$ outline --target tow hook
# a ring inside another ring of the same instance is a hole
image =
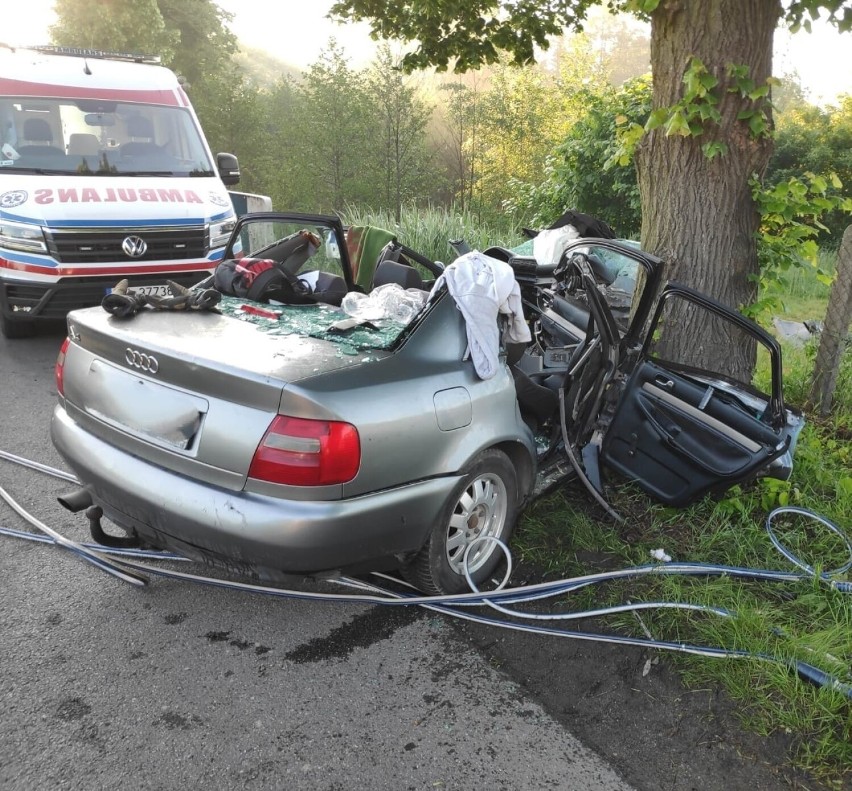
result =
[[[141,547],[141,542],[138,536],[134,533],[133,535],[124,537],[118,537],[107,534],[103,529],[100,521],[103,515],[102,509],[96,505],[92,505],[86,509],[85,514],[89,521],[89,528],[91,536],[95,541],[104,546],[112,548],[137,548]]]

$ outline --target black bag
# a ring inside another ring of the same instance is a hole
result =
[[[567,225],[571,225],[576,228],[581,237],[588,237],[610,239],[616,238],[616,235],[611,227],[604,221],[590,215],[575,211],[570,210],[565,212],[562,216],[549,226],[548,230],[560,228]]]
[[[263,249],[271,257],[259,259],[246,257],[221,261],[214,273],[214,286],[221,293],[262,302],[272,299],[287,304],[304,304],[318,301],[311,296],[312,288],[294,275],[320,247],[321,241],[316,235],[306,230],[301,230]]]
[[[303,304],[317,301],[312,296],[310,287],[274,260],[243,257],[239,259],[227,259],[218,264],[214,273],[214,286],[221,293],[260,302],[267,302],[271,299],[288,304]]]

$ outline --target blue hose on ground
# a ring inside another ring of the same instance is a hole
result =
[[[693,563],[653,564],[515,588],[505,588],[511,573],[511,557],[508,546],[494,537],[483,538],[499,544],[507,559],[507,572],[495,591],[479,592],[465,570],[472,593],[441,596],[420,596],[345,577],[332,578],[327,581],[355,589],[359,593],[337,594],[292,590],[220,579],[139,563],[135,559],[182,561],[188,560],[175,554],[149,550],[108,548],[95,544],[78,544],[60,535],[27,513],[0,486],[0,495],[24,518],[47,534],[42,535],[0,527],[0,535],[63,546],[112,575],[136,585],[145,584],[145,574],[281,598],[402,606],[421,606],[429,610],[479,624],[535,634],[664,650],[716,658],[750,658],[783,665],[793,670],[802,678],[818,686],[832,689],[852,700],[852,686],[808,663],[775,657],[769,654],[641,638],[569,630],[491,618],[467,609],[473,607],[487,606],[511,617],[529,620],[576,620],[620,612],[659,608],[695,610],[726,617],[734,615],[731,611],[709,606],[667,602],[636,603],[570,613],[531,613],[508,609],[507,605],[523,604],[573,592],[587,586],[611,580],[662,574],[725,576],[774,581],[800,581],[817,578],[839,592],[852,593],[852,583],[832,579],[852,568],[852,541],[835,525],[825,518],[805,509],[790,507],[777,508],[767,516],[766,527],[773,544],[783,556],[804,573]],[[819,574],[780,543],[772,527],[774,519],[782,513],[793,513],[815,519],[844,540],[850,559],[837,569]],[[68,473],[1,452],[0,457],[66,480],[75,480]],[[403,584],[398,580],[376,573],[376,578]],[[104,555],[121,555],[121,561],[109,561]]]

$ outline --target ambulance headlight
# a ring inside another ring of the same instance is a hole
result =
[[[230,238],[232,232],[236,224],[236,220],[232,218],[223,222],[210,224],[210,248],[213,249],[225,246]]]
[[[13,250],[33,253],[46,254],[47,248],[42,228],[39,226],[13,222],[0,219],[0,247]]]

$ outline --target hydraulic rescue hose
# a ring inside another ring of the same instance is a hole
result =
[[[138,562],[138,558],[171,562],[188,560],[172,553],[148,550],[103,547],[99,545],[71,541],[31,515],[0,486],[0,495],[20,516],[46,535],[0,527],[0,535],[61,546],[112,575],[137,586],[147,584],[146,574],[279,598],[397,606],[415,605],[463,620],[527,633],[672,651],[713,658],[750,658],[783,665],[813,684],[834,689],[852,700],[852,686],[814,666],[796,659],[784,659],[769,654],[628,636],[577,631],[539,625],[534,622],[576,620],[622,612],[652,609],[683,609],[730,617],[736,614],[723,608],[685,603],[663,602],[630,603],[592,610],[563,613],[534,613],[509,609],[508,605],[518,605],[563,595],[588,586],[614,580],[654,575],[721,576],[787,582],[815,579],[842,593],[852,593],[852,582],[833,579],[852,568],[852,543],[842,530],[828,520],[806,509],[791,507],[776,508],[767,516],[766,529],[775,548],[801,572],[746,568],[711,564],[667,562],[640,566],[513,588],[506,588],[512,569],[511,553],[505,543],[495,537],[482,537],[477,540],[497,543],[507,559],[505,574],[495,590],[487,592],[478,591],[470,576],[466,562],[474,542],[466,549],[464,569],[471,593],[421,597],[398,579],[381,574],[371,576],[404,587],[403,592],[345,576],[323,580],[352,589],[353,593],[339,594],[293,590],[214,578]],[[773,528],[774,518],[787,512],[814,519],[839,537],[845,544],[850,559],[837,569],[820,572],[797,557],[780,542]],[[76,477],[66,472],[1,451],[0,458],[76,484]],[[473,612],[469,608],[487,606],[501,614],[533,622],[527,623],[499,619]],[[119,561],[106,556],[121,556]]]

